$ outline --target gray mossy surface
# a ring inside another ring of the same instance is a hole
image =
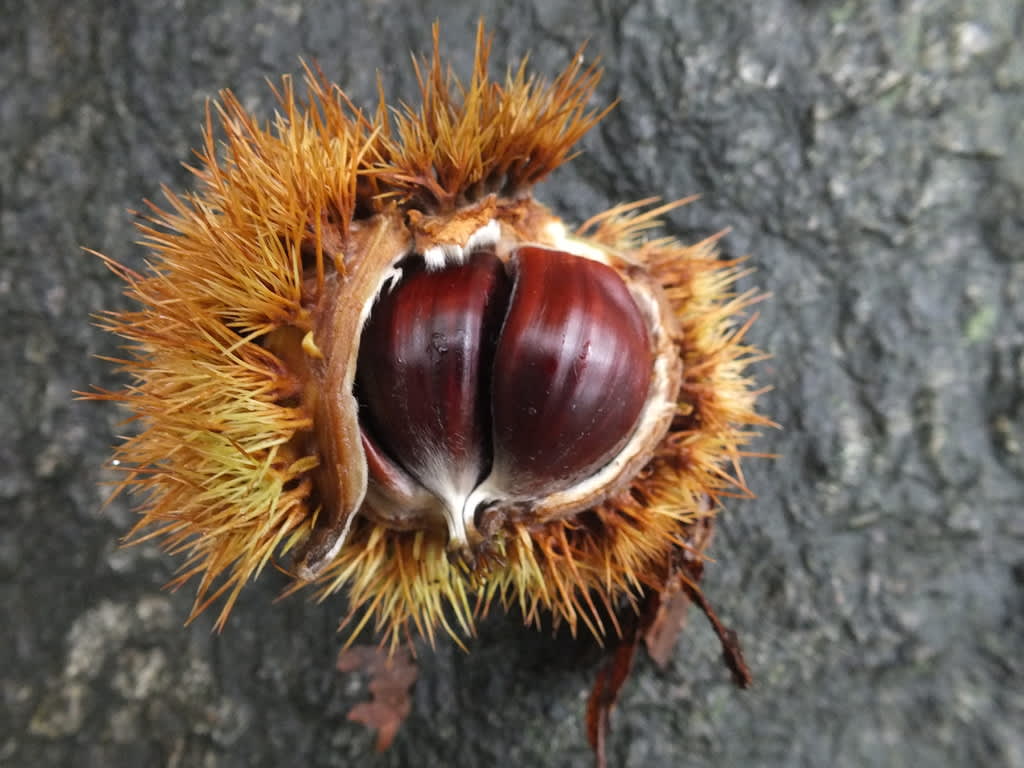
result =
[[[372,734],[345,718],[352,704],[367,698],[366,680],[334,672],[340,598],[316,606],[300,597],[271,605],[285,580],[272,571],[245,592],[224,635],[211,635],[212,616],[183,629],[192,595],[160,591],[178,564],[152,547],[117,548],[133,518],[125,498],[103,507],[102,464],[124,418],[115,408],[72,401],[71,390],[120,381],[96,355],[115,355],[118,341],[90,325],[90,312],[125,306],[120,285],[82,245],[137,267],[144,261],[127,209],[191,182],[181,164],[199,142],[204,102],[226,86],[265,119],[274,105],[263,78],[300,70],[299,56],[314,60],[360,104],[373,104],[376,69],[395,98],[416,97],[408,52],[429,50],[431,20],[441,18],[446,49],[463,73],[471,62],[474,24],[481,11],[495,32],[495,73],[531,49],[533,70],[554,76],[584,39],[608,69],[599,96],[622,103],[584,142],[585,152],[537,192],[571,222],[630,198],[702,196],[669,217],[668,231],[690,241],[730,226],[723,249],[758,268],[744,283],[772,292],[751,337],[775,357],[759,366],[764,412],[783,425],[755,445],[780,457],[746,464],[747,480],[760,498],[732,502],[722,519],[704,587],[728,624],[740,631],[757,682],[749,692],[733,689],[709,627],[695,615],[666,672],[641,659],[614,715],[609,757],[614,766],[1024,765],[1024,514],[1024,51],[1022,2],[814,3],[607,2],[469,3],[417,2],[221,3],[62,3],[45,1],[7,9],[0,47],[0,231],[0,366],[5,384],[0,419],[0,659],[0,766],[589,766],[582,712],[601,654],[586,641],[521,629],[513,617],[493,616],[464,654],[447,641],[422,652],[412,714],[389,753],[375,754]]]

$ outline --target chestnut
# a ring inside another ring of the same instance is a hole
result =
[[[588,258],[539,245],[512,245],[503,262],[492,245],[475,249],[464,262],[431,269],[419,253],[408,257],[399,264],[400,279],[384,287],[371,309],[361,340],[355,379],[365,442],[379,448],[437,502],[419,511],[425,525],[432,514],[446,525],[452,550],[482,543],[474,521],[483,506],[497,514],[515,508],[520,515],[541,509],[553,494],[571,494],[578,484],[601,473],[636,431],[654,379],[654,352],[648,322],[623,280],[611,267]],[[385,489],[372,492],[368,507],[390,520],[403,513],[383,500],[397,491],[395,468],[372,463],[369,483]]]
[[[374,305],[362,334],[356,372],[356,393],[361,405],[360,422],[366,442],[379,448],[420,486],[434,496],[435,508],[457,544],[465,545],[464,503],[491,465],[489,386],[498,331],[506,310],[510,282],[492,248],[473,253],[464,264],[429,270],[421,254],[402,261],[399,281],[384,288]],[[384,474],[374,464],[370,469],[370,481],[395,492],[394,469]]]

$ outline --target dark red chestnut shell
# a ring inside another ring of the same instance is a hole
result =
[[[620,448],[634,429],[647,396],[652,373],[651,343],[641,313],[621,278],[608,266],[564,252],[532,246],[517,249],[509,266],[516,279],[494,358],[491,397],[495,483],[520,496],[543,495],[569,486],[588,475]]]
[[[356,371],[356,390],[371,479],[367,503],[386,519],[402,518],[402,510],[387,507],[418,507],[418,513],[447,524],[452,548],[462,548],[475,536],[474,521],[482,508],[529,507],[571,489],[609,463],[635,432],[650,393],[655,358],[646,318],[620,275],[608,265],[567,252],[531,245],[514,248],[503,262],[490,247],[476,250],[463,262],[432,271],[418,254],[401,261],[398,282],[382,289],[363,329]]]

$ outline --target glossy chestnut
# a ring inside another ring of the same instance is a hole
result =
[[[533,246],[516,249],[510,266],[516,280],[494,358],[492,397],[494,466],[488,484],[510,490],[515,496],[546,495],[574,484],[602,464],[623,445],[634,429],[649,389],[653,363],[651,343],[640,312],[621,278],[610,267],[572,254]]]
[[[656,357],[648,320],[618,272],[598,261],[556,249],[530,245],[508,248],[504,262],[492,246],[475,249],[464,262],[431,270],[420,255],[409,256],[398,265],[398,280],[384,288],[372,308],[362,334],[356,373],[356,391],[370,475],[367,503],[371,513],[398,526],[411,515],[448,527],[450,549],[462,550],[480,543],[476,520],[483,509],[504,514],[544,507],[545,500],[570,492],[609,465],[635,433],[651,393]]]

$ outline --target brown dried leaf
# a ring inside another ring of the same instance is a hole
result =
[[[390,654],[379,646],[359,645],[344,650],[340,653],[337,662],[337,669],[342,672],[362,671],[370,676],[369,688],[373,696],[372,700],[355,705],[348,714],[349,719],[377,731],[376,751],[384,751],[389,748],[400,726],[411,710],[410,691],[418,676],[418,669],[408,649],[403,647]]]
[[[714,520],[710,516],[694,524],[688,538],[690,549],[677,551],[669,564],[665,584],[660,593],[648,592],[645,608],[645,618],[640,629],[648,654],[658,667],[663,669],[667,666],[679,635],[686,626],[690,596],[684,588],[684,580],[698,585],[703,575],[703,562],[702,554],[710,544],[714,531]]]
[[[642,635],[648,654],[658,667],[663,669],[667,666],[679,635],[686,624],[690,599],[681,586],[677,578],[673,578],[660,595],[653,595],[657,604],[653,619]]]
[[[733,680],[738,687],[747,688],[752,684],[753,678],[743,656],[737,633],[731,629],[722,624],[712,607],[700,588],[694,584],[684,581],[683,586],[691,601],[697,604],[705,614],[719,639],[722,649],[723,661],[732,674]]]
[[[736,632],[722,624],[699,585],[703,575],[704,561],[701,555],[711,541],[714,531],[713,520],[709,518],[692,533],[690,540],[692,551],[681,551],[681,560],[673,564],[671,576],[675,576],[683,592],[690,601],[699,606],[711,624],[720,642],[722,648],[723,660],[732,675],[734,683],[739,687],[746,688],[752,684],[753,678],[744,658]]]
[[[599,671],[587,705],[586,724],[588,740],[595,754],[595,761],[597,768],[606,768],[606,738],[610,717],[622,687],[629,676],[637,645],[638,635],[638,621],[634,618],[623,629],[623,635],[613,654]]]

